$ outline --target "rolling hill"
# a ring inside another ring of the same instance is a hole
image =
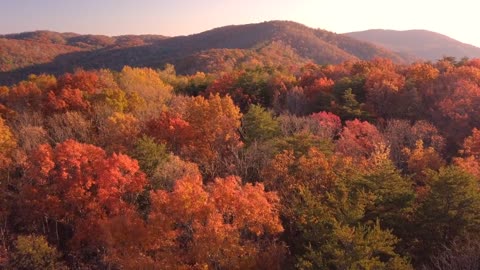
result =
[[[167,38],[159,35],[125,36],[111,37],[100,35],[81,35],[73,33],[60,33],[49,31],[36,31],[16,34],[0,35],[0,72],[4,72],[36,65],[49,63],[55,60],[56,57],[70,53],[86,51],[93,51],[103,49],[112,49],[125,48],[151,44],[156,41]]]
[[[161,67],[168,62],[176,65],[178,73],[192,73],[196,71],[210,71],[235,68],[239,66],[260,65],[297,65],[310,61],[321,64],[335,64],[346,60],[361,59],[371,59],[377,57],[389,58],[396,62],[408,62],[412,59],[364,41],[322,30],[310,28],[294,22],[284,21],[272,21],[262,23],[221,27],[194,35],[173,37],[155,36],[123,36],[113,37],[93,35],[80,35],[72,33],[59,33],[47,31],[40,31],[0,36],[0,69],[0,84],[13,83],[31,73],[52,73],[57,74],[71,71],[76,68],[109,68],[118,70],[127,65],[134,66]]]
[[[409,30],[405,31],[385,30],[378,29],[358,32],[345,33],[345,35],[353,38],[378,45],[398,53],[404,56],[410,55],[420,59],[430,60],[434,61],[442,58],[445,56],[452,56],[458,59],[465,57],[472,58],[476,58],[480,57],[480,48],[467,44],[461,42],[441,34],[424,30]]]

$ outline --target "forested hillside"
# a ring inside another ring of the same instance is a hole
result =
[[[390,60],[379,58],[369,61],[355,59],[332,65],[303,64],[281,66],[265,63],[209,73],[193,72],[189,75],[177,74],[172,64],[158,70],[125,66],[119,70],[100,69],[86,71],[82,69],[56,76],[47,74],[33,75],[18,83],[0,88],[0,267],[25,269],[475,269],[480,259],[480,59],[456,61],[450,57],[431,63],[396,64]],[[202,53],[201,64],[209,63],[212,54],[254,57],[238,48]],[[277,46],[277,53],[291,54]]]
[[[180,74],[192,74],[197,71],[210,72],[267,65],[292,66],[312,61],[318,64],[340,63],[346,60],[364,59],[369,60],[378,57],[388,58],[400,63],[408,62],[412,58],[404,57],[372,44],[323,30],[309,28],[297,23],[285,21],[272,21],[262,23],[223,27],[192,35],[167,38],[162,36],[125,36],[113,37],[42,31],[0,36],[0,84],[10,84],[26,78],[30,74],[50,73],[60,75],[66,72],[72,72],[77,68],[92,69],[107,68],[119,71],[125,66],[160,68],[167,63],[173,63]]]
[[[0,72],[5,72],[52,62],[59,56],[71,53],[83,51],[93,51],[103,49],[112,49],[127,48],[149,44],[167,37],[155,35],[143,35],[138,36],[130,35],[111,37],[99,35],[81,35],[73,33],[60,33],[49,31],[37,31],[35,32],[28,32],[16,34],[0,35]]]

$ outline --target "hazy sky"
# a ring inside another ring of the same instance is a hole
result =
[[[417,29],[426,29],[444,34],[466,43],[480,46],[480,36],[478,14],[480,4],[478,0],[322,0],[211,0],[207,1],[193,0],[26,0],[0,0],[0,33],[11,33],[36,30],[51,30],[55,31],[113,35],[128,34],[161,34],[170,36],[196,33],[216,27],[232,24],[241,24],[275,20],[292,20],[316,28],[320,28],[339,33],[370,29],[394,29],[398,30]]]

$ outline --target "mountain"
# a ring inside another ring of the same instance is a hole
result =
[[[0,72],[4,72],[26,67],[52,62],[56,57],[70,53],[85,51],[91,51],[105,49],[125,48],[150,44],[158,40],[165,39],[166,37],[157,35],[125,36],[110,37],[101,35],[81,35],[73,33],[60,33],[49,31],[37,31],[16,34],[0,35]]]
[[[405,31],[387,30],[382,30],[379,29],[347,33],[344,35],[363,41],[373,43],[391,50],[405,56],[410,55],[420,59],[435,61],[446,56],[452,56],[460,59],[464,57],[472,58],[476,58],[480,57],[480,48],[467,44],[461,42],[441,34],[424,30],[409,30]]]
[[[57,74],[71,71],[76,68],[107,68],[118,70],[127,65],[159,68],[168,63],[175,64],[179,73],[192,73],[198,71],[206,71],[227,70],[242,66],[269,65],[297,65],[310,61],[320,64],[336,64],[347,60],[362,59],[371,59],[377,57],[389,58],[396,62],[407,62],[412,59],[407,56],[401,55],[375,45],[346,36],[318,29],[313,29],[294,22],[284,21],[271,21],[262,23],[221,27],[194,35],[173,37],[155,36],[124,36],[112,37],[96,35],[82,35],[71,33],[61,33],[42,31],[14,34],[0,36],[0,83],[11,83],[23,78],[30,73],[52,73]]]

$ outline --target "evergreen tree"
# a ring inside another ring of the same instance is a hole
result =
[[[248,144],[254,141],[263,141],[271,139],[280,134],[280,128],[279,123],[272,115],[272,113],[257,105],[252,105],[249,109],[247,113],[243,116],[242,123],[242,127],[244,139]]]
[[[420,206],[417,213],[417,234],[420,241],[418,249],[422,251],[419,255],[427,257],[440,249],[444,246],[449,244],[458,237],[464,236],[468,233],[478,233],[480,230],[480,197],[478,181],[471,175],[454,166],[442,168],[437,172],[432,173],[427,184],[429,190],[423,202]]]

